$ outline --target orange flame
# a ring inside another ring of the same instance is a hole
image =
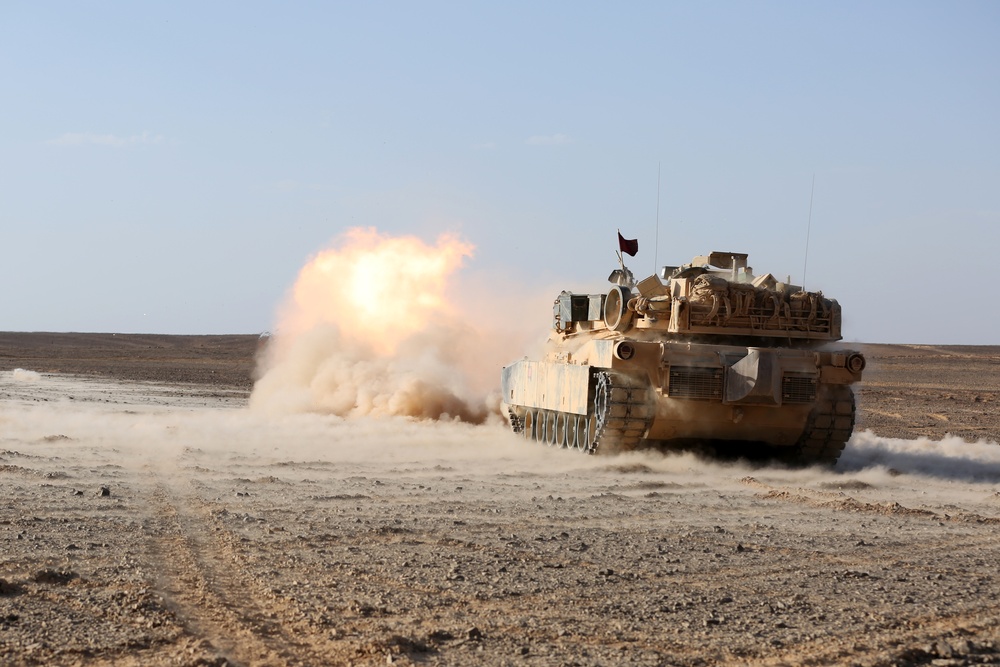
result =
[[[318,254],[302,269],[280,314],[275,339],[265,347],[250,401],[251,407],[283,412],[311,411],[344,416],[402,416],[433,419],[456,419],[479,424],[498,411],[482,387],[495,385],[497,368],[484,367],[483,360],[491,357],[471,341],[478,339],[466,313],[451,305],[449,281],[474,247],[450,235],[442,235],[433,246],[417,238],[382,235],[372,228],[349,229],[334,247]]]
[[[320,252],[300,272],[280,323],[281,335],[295,337],[325,324],[336,326],[343,337],[368,346],[379,356],[391,355],[402,341],[427,327],[433,318],[452,313],[453,309],[447,301],[446,292],[449,278],[473,252],[473,246],[447,234],[441,236],[434,247],[413,236],[393,237],[381,234],[374,228],[352,228],[345,233],[335,248]]]

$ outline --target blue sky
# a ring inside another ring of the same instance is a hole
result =
[[[630,265],[638,276],[716,249],[748,252],[754,269],[801,279],[809,224],[808,286],[840,300],[850,341],[1000,344],[1000,309],[993,307],[1000,219],[1000,2],[718,2],[475,2],[295,3],[0,2],[0,222],[4,249],[0,270],[0,330],[235,333],[264,331],[301,265],[348,227],[361,225],[433,239],[452,230],[478,247],[468,270],[540,289],[603,290],[614,259],[616,227],[641,245]],[[658,166],[660,170],[659,245],[655,246]]]

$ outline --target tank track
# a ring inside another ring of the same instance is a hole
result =
[[[846,385],[826,385],[822,387],[816,404],[808,419],[806,427],[798,443],[781,458],[787,462],[799,465],[807,465],[818,464],[831,466],[835,464],[850,438],[855,424],[856,412],[855,398],[851,387]]]
[[[644,437],[655,414],[655,406],[647,380],[609,371],[598,371],[593,376],[594,388],[586,416],[554,411],[513,406],[509,409],[510,424],[513,432],[526,438],[552,446],[575,449],[587,454],[612,453],[634,449]]]
[[[609,454],[634,449],[644,437],[655,414],[655,404],[650,400],[648,381],[617,373],[603,371],[596,374],[596,384],[592,409],[597,421],[596,436],[591,444],[590,453],[596,453],[599,449]]]

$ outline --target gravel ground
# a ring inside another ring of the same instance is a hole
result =
[[[991,412],[997,389],[995,349],[880,347],[873,358],[873,383],[862,392],[862,425],[835,470],[796,470],[703,460],[688,454],[591,457],[526,445],[498,426],[389,420],[345,420],[315,415],[270,417],[245,409],[246,391],[232,367],[252,359],[254,337],[235,337],[233,345],[251,344],[224,363],[199,357],[189,346],[174,346],[176,380],[130,382],[142,361],[104,360],[117,371],[68,375],[0,369],[0,665],[308,665],[327,664],[636,665],[953,665],[1000,664],[1000,454]],[[42,354],[30,365],[8,347],[4,363],[45,371]],[[968,429],[946,437],[933,413]],[[214,365],[235,381],[197,381]]]

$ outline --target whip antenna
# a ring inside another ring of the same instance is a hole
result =
[[[660,191],[660,166],[661,164],[658,160],[657,187],[656,220],[656,229],[654,251],[654,274],[656,274],[658,270],[658,243],[659,221]]]
[[[807,221],[807,230],[804,261],[803,268],[802,289],[805,290],[806,282],[806,276],[811,226],[811,218],[813,206],[813,200],[815,181],[815,171],[812,178],[812,183],[810,197],[809,213]]]

